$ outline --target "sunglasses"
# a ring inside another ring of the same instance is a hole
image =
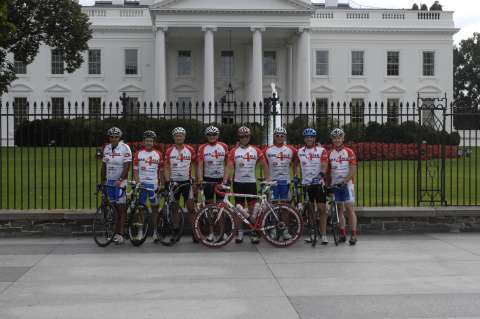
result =
[[[206,134],[207,136],[214,137],[218,136],[218,134],[214,134],[210,133],[211,134]]]
[[[241,139],[246,138],[248,138],[251,136],[247,135],[243,135],[238,137]]]
[[[286,137],[286,135],[280,134],[276,134],[275,137],[282,138]]]

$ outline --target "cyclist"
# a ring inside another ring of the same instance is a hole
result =
[[[132,154],[129,146],[121,140],[122,136],[122,131],[117,127],[113,127],[108,130],[107,134],[109,138],[109,144],[106,145],[103,151],[103,161],[101,171],[101,183],[110,186],[107,190],[107,194],[111,202],[116,206],[119,216],[116,225],[116,233],[113,240],[115,244],[119,245],[124,243],[124,226],[126,219],[126,198],[125,189],[131,162],[132,162]]]
[[[186,130],[181,127],[177,127],[172,132],[174,143],[174,145],[166,149],[164,170],[166,186],[172,181],[181,187],[175,197],[178,202],[182,196],[186,204],[189,215],[189,219],[191,224],[193,223],[194,204],[193,201],[193,192],[191,180],[193,165],[196,159],[196,154],[193,148],[185,144]],[[192,240],[196,243],[197,241],[192,232]],[[174,221],[178,226],[178,221]],[[174,229],[174,233],[179,230]]]
[[[328,154],[326,149],[316,143],[317,132],[312,128],[306,128],[303,133],[305,145],[298,150],[298,156],[300,163],[300,167],[297,167],[295,179],[298,179],[300,169],[301,167],[302,179],[302,185],[306,186],[311,185],[307,188],[309,200],[317,209],[317,203],[320,214],[320,232],[322,239],[322,245],[328,245],[328,239],[326,235],[326,226],[327,222],[326,205],[325,177],[328,167]],[[306,242],[310,243],[311,239],[307,237]]]
[[[237,135],[239,140],[238,145],[231,150],[228,154],[223,183],[225,184],[232,179],[234,173],[233,184],[233,188],[236,193],[244,194],[257,195],[256,172],[257,162],[262,167],[267,181],[270,181],[270,174],[267,163],[265,159],[264,154],[260,149],[250,144],[251,136],[251,130],[247,127],[243,126],[238,129]],[[253,216],[256,200],[241,198],[236,198],[236,203],[242,206],[247,202],[249,216]],[[236,243],[243,243],[243,232],[239,231],[236,239]],[[257,244],[259,240],[258,234],[253,233],[251,239],[252,243]]]
[[[228,148],[226,144],[219,142],[219,136],[220,132],[218,128],[214,126],[210,126],[206,128],[205,133],[207,143],[200,146],[197,155],[197,179],[199,186],[203,182],[207,182],[212,184],[206,184],[204,188],[205,199],[208,204],[213,203],[214,199],[214,188],[215,184],[220,184],[223,180],[225,169],[225,164],[228,152]]]
[[[297,165],[298,165],[297,150],[292,146],[286,144],[287,130],[282,127],[274,129],[274,145],[267,147],[265,151],[265,155],[269,165],[270,175],[273,181],[277,181],[277,185],[272,187],[272,199],[277,201],[288,202],[290,198],[289,189],[290,189],[291,173],[291,168],[294,167],[294,172]],[[285,231],[282,235],[285,240],[292,239],[286,228]]]
[[[355,198],[354,187],[354,177],[356,173],[357,162],[355,153],[349,148],[344,145],[345,134],[343,130],[338,127],[331,132],[331,137],[333,145],[333,149],[328,153],[329,166],[332,185],[341,185],[341,189],[334,192],[335,197],[337,204],[340,222],[340,242],[346,242],[346,235],[344,211],[346,210],[349,215],[349,220],[351,227],[351,237],[349,241],[349,245],[355,245],[357,241],[357,219],[354,207]]]
[[[153,227],[154,231],[153,236],[153,241],[157,243],[159,239],[158,237],[157,230],[159,214],[159,201],[157,195],[157,190],[163,188],[163,158],[161,152],[154,149],[153,148],[157,136],[155,132],[149,130],[144,132],[143,136],[144,140],[144,148],[136,152],[134,156],[133,166],[134,180],[140,185],[148,190],[141,190],[139,200],[141,205],[146,205],[147,198],[149,199],[151,206],[153,222]],[[140,240],[143,236],[143,235],[140,230],[138,234]]]

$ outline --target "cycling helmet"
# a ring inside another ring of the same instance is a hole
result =
[[[175,136],[177,134],[181,134],[186,135],[186,130],[182,127],[179,127],[175,128],[172,132],[172,136]]]
[[[244,126],[243,126],[238,129],[238,133],[239,137],[241,135],[251,135],[251,131],[248,127]]]
[[[287,135],[287,131],[286,129],[282,127],[279,127],[274,130],[274,134],[280,134]]]
[[[315,129],[311,128],[308,128],[304,130],[303,135],[305,137],[316,137],[317,135],[317,133]]]
[[[340,128],[337,128],[333,129],[331,133],[330,132],[330,136],[333,138],[334,137],[341,137],[345,136],[345,132],[341,129]]]
[[[154,131],[148,130],[143,133],[143,137],[144,139],[149,138],[156,139],[157,137],[156,133]]]
[[[220,134],[220,130],[216,127],[214,126],[210,126],[208,127],[207,127],[205,131],[205,135],[218,135]]]
[[[121,130],[117,127],[113,127],[108,130],[107,135],[110,137],[122,137],[122,135],[123,135]]]

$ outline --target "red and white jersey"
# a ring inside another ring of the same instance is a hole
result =
[[[298,150],[298,157],[300,161],[302,172],[302,184],[307,185],[312,183],[314,179],[318,179],[321,171],[321,164],[324,163],[324,164],[328,163],[328,157],[327,150],[321,146],[315,146],[311,148],[304,146]]]
[[[143,183],[153,185],[156,190],[158,187],[158,182],[163,162],[162,154],[156,150],[149,150],[143,149],[136,152],[134,156],[133,167],[134,165],[134,170],[138,172],[140,183]]]
[[[165,163],[170,169],[170,177],[172,181],[177,182],[189,181],[191,178],[191,169],[192,165],[195,161],[196,157],[194,149],[190,146],[186,145],[181,149],[178,149],[175,145],[168,148],[165,155]]]
[[[234,181],[240,183],[256,183],[256,165],[258,161],[264,160],[264,155],[262,151],[258,148],[254,146],[250,145],[244,148],[239,146],[234,148],[229,152],[228,157],[228,161],[234,164],[235,172]]]
[[[124,164],[132,162],[132,154],[130,148],[127,144],[122,141],[120,141],[118,145],[113,149],[111,144],[106,145],[103,151],[103,161],[106,165],[106,176],[107,180],[111,180],[116,181],[121,179],[123,170],[124,168]]]
[[[225,169],[225,162],[228,152],[228,148],[226,144],[218,142],[214,144],[205,144],[201,145],[198,151],[197,155],[199,160],[203,161],[203,177],[214,178],[223,178]]]
[[[335,148],[330,151],[328,156],[329,164],[329,168],[331,177],[331,181],[332,185],[344,182],[349,173],[350,168],[357,165],[357,161],[356,156],[351,148],[343,147],[339,150],[335,149]],[[353,177],[352,182],[353,184]]]
[[[290,181],[291,177],[290,173],[291,169],[291,165],[294,160],[296,160],[297,154],[297,150],[293,147],[289,145],[282,145],[280,146],[274,145],[268,147],[265,151],[265,156],[268,162],[271,176],[271,179],[275,181]]]

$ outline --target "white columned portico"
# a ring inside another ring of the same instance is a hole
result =
[[[297,68],[296,77],[297,83],[296,96],[296,100],[304,105],[306,102],[311,103],[311,72],[310,63],[311,59],[310,46],[310,30],[307,28],[300,28],[299,31],[298,43],[297,56]]]
[[[250,101],[254,102],[258,105],[259,101],[263,103],[263,51],[262,34],[265,30],[265,27],[250,27],[253,34],[253,39],[252,62],[252,75],[251,88],[250,93],[251,91]]]
[[[168,28],[164,26],[160,27],[154,27],[155,37],[155,98],[161,105],[168,102],[167,89],[167,78],[166,55],[166,32]]]
[[[204,33],[204,88],[203,101],[207,104],[211,102],[213,106],[215,102],[215,97],[214,78],[215,74],[214,69],[214,33],[218,28],[211,26],[206,26],[201,28]]]

